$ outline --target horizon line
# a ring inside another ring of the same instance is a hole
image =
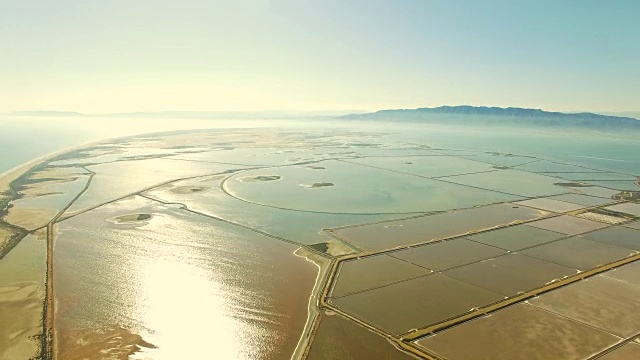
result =
[[[195,114],[221,116],[261,115],[282,116],[334,116],[354,114],[362,114],[373,113],[381,111],[406,110],[433,109],[448,107],[452,108],[459,107],[486,108],[538,110],[545,112],[553,112],[567,114],[572,114],[589,113],[599,115],[604,115],[624,117],[631,117],[627,114],[640,114],[640,110],[620,111],[594,111],[586,110],[570,111],[546,110],[541,108],[510,106],[474,105],[462,104],[460,105],[446,105],[418,107],[390,108],[371,110],[358,109],[336,110],[263,110],[247,111],[235,110],[231,111],[191,110],[172,110],[150,111],[131,111],[100,113],[87,113],[70,110],[20,110],[12,111],[0,114],[1,116],[50,117],[62,117],[66,116],[75,117],[100,117],[136,115],[171,114]]]

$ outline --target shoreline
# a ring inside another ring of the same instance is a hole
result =
[[[112,140],[110,139],[106,139],[93,142],[85,143],[81,145],[69,147],[52,152],[33,159],[25,163],[10,169],[0,174],[0,193],[4,192],[9,189],[11,183],[23,175],[37,166],[55,157],[68,152],[79,150],[85,147],[97,144],[103,141]]]
[[[293,254],[296,256],[304,258],[307,261],[318,267],[318,272],[307,306],[308,310],[307,317],[304,327],[297,344],[291,356],[290,360],[300,360],[304,358],[313,339],[315,329],[321,310],[317,306],[324,290],[324,283],[328,273],[334,260],[326,258],[314,253],[303,247],[299,247]]]
[[[63,148],[43,155],[32,159],[20,165],[19,165],[0,173],[0,193],[4,192],[9,189],[9,184],[30,170],[44,162],[54,157],[70,152],[79,150],[88,147],[98,145],[102,143],[116,141],[136,136],[156,134],[175,131],[160,131],[158,132],[138,132],[126,135],[88,141],[79,145],[75,145]],[[196,131],[205,129],[193,129]],[[174,130],[177,131],[184,131],[182,130]]]

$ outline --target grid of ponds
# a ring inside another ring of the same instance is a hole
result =
[[[538,296],[422,338],[415,344],[449,360],[480,359],[508,359],[521,358],[524,353],[527,359],[589,359],[630,360],[638,357],[640,346],[636,339],[640,326],[640,261],[636,261],[556,289]]]
[[[336,235],[354,245],[369,251],[376,251],[426,242],[462,235],[468,233],[519,222],[534,220],[547,215],[546,212],[526,207],[519,207],[509,204],[493,205],[412,218],[403,220],[391,221],[341,228],[333,231]]]

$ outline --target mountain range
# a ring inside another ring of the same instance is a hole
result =
[[[344,115],[340,119],[361,120],[408,121],[412,122],[472,125],[516,125],[547,126],[593,128],[614,129],[635,129],[640,130],[640,120],[629,117],[596,114],[588,112],[573,113],[553,112],[536,109],[510,107],[506,108],[462,105],[464,106],[444,106],[429,108],[381,110],[376,112]]]
[[[428,123],[454,125],[534,126],[557,127],[573,127],[608,130],[640,130],[640,120],[626,116],[619,116],[636,113],[623,113],[606,115],[587,112],[566,113],[546,111],[538,109],[511,107],[504,108],[495,107],[460,105],[462,106],[444,106],[428,108],[382,110],[369,113],[355,113],[344,115],[344,112],[301,112],[297,113],[285,112],[204,112],[182,111],[150,112],[100,114],[89,115],[71,111],[20,111],[6,114],[12,116],[43,117],[97,117],[165,118],[174,119],[186,118],[195,119],[309,119],[360,120],[397,122]]]

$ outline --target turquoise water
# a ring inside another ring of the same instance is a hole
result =
[[[340,161],[324,161],[316,164],[326,168],[319,170],[310,170],[303,167],[281,167],[248,171],[234,176],[224,183],[225,189],[235,197],[254,203],[279,208],[316,212],[360,214],[430,212],[469,207],[520,199],[516,196],[453,184]],[[242,181],[247,178],[278,175],[280,180],[253,182]],[[313,184],[330,184],[332,185],[313,188]]]
[[[409,141],[417,146],[424,145],[485,151],[495,151],[543,157],[552,160],[617,172],[640,174],[640,134],[609,134],[588,132],[580,133],[559,129],[546,131],[522,129],[514,130],[493,128],[477,129],[426,125],[380,124],[371,124],[363,122],[345,123],[329,122],[325,125],[302,120],[295,122],[271,122],[192,120],[171,121],[154,119],[56,118],[0,117],[0,173],[40,156],[62,149],[93,141],[132,134],[185,129],[208,128],[287,126],[303,132],[309,128],[339,128],[352,130],[377,131],[389,134],[396,142]],[[377,153],[384,156],[389,149],[382,147],[369,150],[370,155]],[[335,145],[337,137],[331,131],[327,131],[327,138],[332,138],[328,145]],[[363,134],[363,141],[374,143],[381,139]],[[406,150],[405,154],[411,154],[412,150]]]
[[[486,163],[448,156],[413,156],[411,157],[375,157],[350,160],[350,162],[374,167],[387,169],[406,174],[412,174],[427,177],[438,177],[456,175],[495,170],[492,165]],[[475,157],[471,156],[468,158],[472,159]]]
[[[229,121],[223,120],[173,119],[155,119],[91,117],[75,117],[71,118],[59,117],[30,117],[0,116],[0,174],[24,163],[52,152],[96,141],[131,135],[158,132],[191,129],[218,128],[261,127],[270,125],[258,120]]]
[[[90,129],[70,129],[43,121],[36,126],[33,121],[17,119],[0,119],[0,174],[10,169],[36,158],[61,149],[81,144],[96,138],[97,134],[93,134]]]
[[[322,229],[398,218],[401,215],[358,215],[336,214],[313,213],[279,209],[247,203],[229,196],[222,191],[220,187],[221,176],[196,180],[185,180],[163,188],[154,189],[147,194],[165,201],[185,204],[190,209],[206,214],[230,220],[236,223],[269,233],[297,243],[310,244],[328,241],[330,236],[322,232]],[[205,191],[192,193],[176,193],[175,189],[192,186],[202,187]]]
[[[546,131],[521,129],[512,131],[508,129],[467,129],[460,127],[432,127],[425,126],[401,129],[394,129],[399,137],[412,141],[437,146],[486,151],[494,151],[541,157],[551,160],[616,172],[635,174],[640,174],[640,134],[609,134],[589,132],[578,133],[574,131],[559,129],[554,129]]]

